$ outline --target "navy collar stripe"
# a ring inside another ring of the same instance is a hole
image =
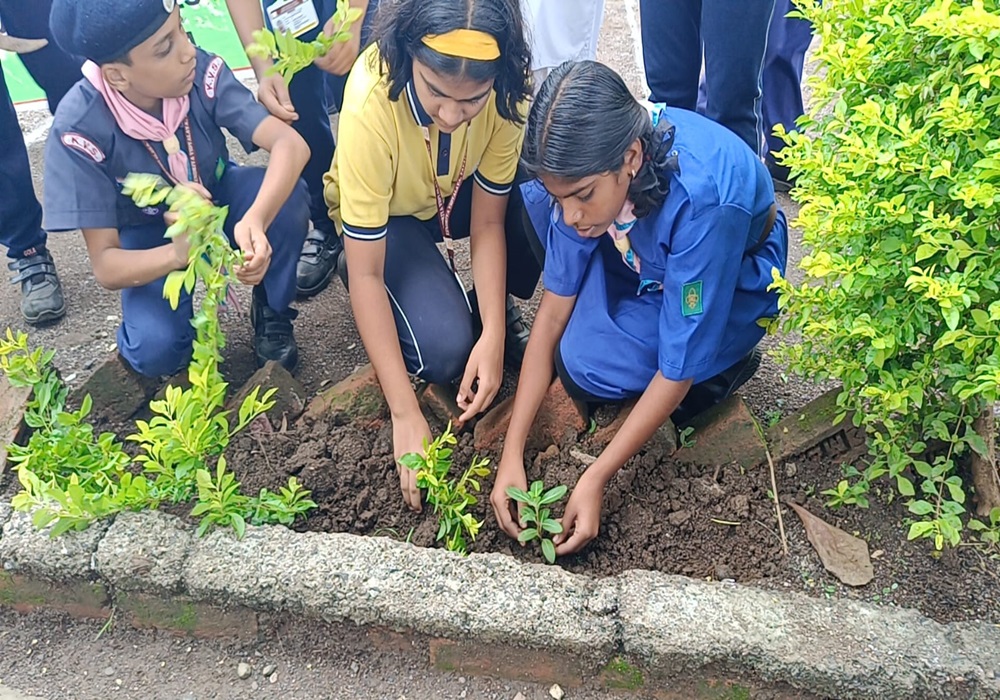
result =
[[[412,114],[418,125],[425,127],[429,127],[433,122],[432,118],[425,110],[417,97],[412,78],[406,85],[406,91],[408,103]]]

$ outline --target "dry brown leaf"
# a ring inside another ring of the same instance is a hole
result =
[[[801,518],[808,538],[819,555],[824,567],[846,585],[853,586],[864,586],[873,579],[874,574],[867,543],[863,540],[827,523],[795,503],[787,503]]]

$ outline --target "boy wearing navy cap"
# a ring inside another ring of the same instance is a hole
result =
[[[130,172],[158,173],[174,184],[186,184],[229,209],[224,231],[245,254],[245,264],[235,272],[240,282],[254,286],[251,314],[257,363],[275,359],[291,370],[299,357],[291,323],[297,312],[288,308],[295,295],[295,265],[307,231],[309,215],[308,193],[299,176],[309,156],[309,147],[293,129],[271,116],[236,79],[222,60],[195,47],[183,29],[175,0],[54,0],[50,20],[53,35],[64,51],[90,59],[83,67],[84,77],[66,96],[57,110],[46,148],[45,218],[48,231],[82,229],[97,282],[107,289],[122,289],[122,322],[117,335],[119,352],[136,371],[149,377],[174,373],[190,360],[193,337],[191,296],[183,295],[177,311],[161,295],[166,274],[188,264],[188,247],[183,237],[165,240],[164,207],[137,208],[121,191],[121,181]],[[268,168],[241,167],[229,162],[223,126],[248,150],[259,147],[271,152]]]

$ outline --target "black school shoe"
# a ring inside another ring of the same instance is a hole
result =
[[[273,360],[278,362],[290,372],[296,367],[298,360],[298,348],[294,337],[292,322],[299,314],[295,309],[289,309],[281,314],[268,306],[263,286],[259,285],[253,288],[250,316],[252,326],[254,330],[254,347],[257,366],[262,367],[268,361]]]
[[[18,273],[10,280],[14,284],[20,283],[22,292],[21,311],[24,318],[29,324],[38,325],[57,321],[65,315],[65,301],[52,256],[45,248],[38,248],[31,254],[12,261],[8,265],[9,269]]]
[[[338,259],[343,247],[339,237],[333,232],[326,232],[313,228],[307,235],[296,269],[297,293],[299,297],[309,297],[317,295],[326,288],[336,268]]]
[[[762,356],[760,348],[756,347],[745,356],[728,369],[698,384],[692,386],[687,395],[670,417],[676,426],[683,427],[695,417],[730,396],[753,376],[760,366]]]

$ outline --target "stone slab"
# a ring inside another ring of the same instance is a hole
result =
[[[177,517],[155,511],[139,513],[123,513],[118,515],[97,547],[95,562],[98,573],[120,591],[138,591],[167,595],[179,593],[183,588],[183,568],[194,539],[194,528]]]

